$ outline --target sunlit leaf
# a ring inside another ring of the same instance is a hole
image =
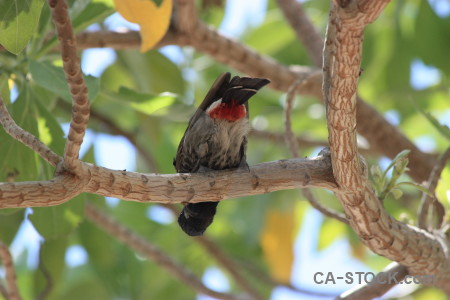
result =
[[[65,143],[64,133],[58,121],[52,113],[41,103],[40,99],[36,97],[35,102],[39,115],[38,123],[39,133],[39,138],[53,150],[56,154],[62,155]],[[44,134],[48,136],[44,139]]]
[[[323,222],[321,227],[318,242],[318,250],[322,250],[328,247],[335,241],[339,238],[345,236],[346,230],[346,225],[334,219],[326,218]]]
[[[156,44],[165,34],[169,26],[172,9],[172,0],[162,0],[162,3],[159,7],[154,1],[148,0],[114,0],[117,11],[126,19],[131,22],[136,23],[140,25],[140,33],[142,38],[141,51],[144,52],[153,48]]]
[[[23,50],[34,33],[39,20],[40,13],[44,2],[43,0],[35,0],[31,1],[21,0],[4,0],[0,2],[0,44],[4,46],[10,52],[17,55]]]
[[[130,106],[139,111],[146,114],[151,115],[158,110],[172,105],[175,100],[176,95],[171,93],[163,93],[159,95],[155,95],[140,93],[132,90],[122,86],[119,90],[119,96],[123,98]]]

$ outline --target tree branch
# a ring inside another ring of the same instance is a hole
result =
[[[51,165],[55,166],[62,161],[61,157],[55,153],[38,139],[38,138],[26,131],[16,124],[9,113],[3,101],[3,99],[0,95],[0,123],[8,134],[13,138],[22,143],[40,155],[44,159],[50,163]]]
[[[130,248],[156,263],[167,271],[173,276],[177,278],[188,286],[192,288],[199,293],[220,299],[236,300],[244,298],[238,296],[214,291],[205,286],[197,276],[167,255],[160,249],[143,238],[144,237],[139,236],[109,216],[97,209],[92,204],[87,204],[85,210],[85,216],[103,230],[125,244]]]
[[[353,300],[372,299],[379,298],[387,292],[397,284],[403,280],[408,273],[407,268],[396,263],[390,263],[383,271],[376,275],[370,283],[361,286],[357,286],[343,293],[339,296],[334,299],[338,300]]]
[[[175,16],[173,19],[175,24],[174,24],[177,29],[179,33],[190,35],[197,25],[198,19],[195,7],[195,1],[191,0],[175,0],[174,14]]]
[[[277,4],[283,13],[286,19],[294,30],[297,35],[297,37],[302,43],[314,63],[315,66],[320,67],[322,66],[323,39],[319,33],[316,28],[311,22],[308,16],[305,12],[303,8],[303,4],[294,0],[277,0]]]
[[[285,118],[285,141],[289,148],[291,152],[292,157],[296,158],[300,157],[300,151],[294,134],[292,130],[291,123],[291,113],[295,96],[295,91],[297,90],[298,86],[302,84],[302,80],[298,79],[289,89],[286,97]],[[346,219],[344,215],[329,208],[322,205],[316,198],[310,189],[306,188],[301,191],[301,192],[311,205],[312,206],[323,214],[329,217],[333,218],[346,224],[348,224],[348,220]]]
[[[84,192],[145,203],[151,202],[166,203],[193,203],[205,201],[219,201],[227,199],[267,193],[279,190],[310,187],[319,187],[331,190],[336,190],[329,157],[320,156],[312,158],[284,160],[263,163],[244,169],[216,171],[200,174],[147,174],[114,170],[82,162],[83,173],[80,178],[73,176],[58,176],[49,181],[6,183],[0,183],[0,208],[5,208],[39,206],[51,206],[63,203],[79,194]]]
[[[78,49],[101,48],[112,48],[116,50],[136,49],[140,47],[142,41],[138,31],[117,32],[101,30],[103,31],[87,31],[79,33],[76,36],[77,45]],[[169,45],[182,45],[178,35],[173,30],[169,30],[165,35],[162,40],[155,45],[155,48],[160,48]]]
[[[76,44],[76,40],[73,33],[72,24],[69,18],[67,4],[62,0],[48,0],[48,4],[51,9],[52,17],[54,23],[57,30],[59,39],[61,44],[61,55],[66,78],[72,98],[72,118],[64,152],[64,168],[69,171],[73,172],[78,175],[81,175],[80,164],[78,158],[79,152],[87,126],[89,118],[89,106],[88,91],[84,81],[79,59],[76,53],[77,49]]]
[[[443,154],[436,164],[431,173],[428,182],[428,189],[431,194],[434,194],[441,174],[448,160],[450,160],[450,146]],[[425,229],[431,224],[427,224],[427,220],[429,208],[430,205],[438,201],[433,197],[426,193],[423,193],[419,209],[418,216],[418,227]],[[438,220],[440,226],[443,220]],[[442,203],[437,204],[442,206]]]
[[[7,300],[21,300],[22,298],[20,295],[17,285],[16,275],[11,254],[8,248],[4,243],[0,242],[0,257],[2,261],[6,276],[7,294]]]
[[[326,45],[324,55],[324,82],[323,86],[327,113],[327,119],[333,171],[340,189],[335,193],[343,206],[352,227],[358,235],[363,243],[376,253],[398,262],[408,268],[409,274],[424,274],[436,276],[435,285],[450,295],[450,286],[448,286],[450,262],[448,255],[448,242],[437,233],[432,235],[418,228],[401,223],[391,217],[384,209],[381,202],[377,198],[368,179],[367,167],[358,154],[356,143],[356,90],[360,67],[363,31],[365,26],[376,19],[386,5],[388,1],[335,1],[332,4],[327,33]]]

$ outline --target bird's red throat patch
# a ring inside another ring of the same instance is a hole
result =
[[[241,119],[246,116],[246,109],[245,105],[239,103],[233,99],[228,103],[224,103],[220,100],[214,102],[206,111],[211,118],[216,119],[220,119],[227,120],[233,122]]]

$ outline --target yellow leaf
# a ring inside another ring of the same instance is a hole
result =
[[[166,32],[169,26],[172,9],[172,0],[163,0],[159,7],[151,0],[114,0],[116,10],[127,20],[140,25],[140,34],[142,39],[141,52],[147,51],[151,49],[159,42]]]
[[[293,210],[284,212],[272,210],[267,213],[264,228],[262,232],[261,241],[264,256],[269,266],[273,278],[283,283],[288,283],[290,280],[293,262],[294,260],[293,248],[295,236],[295,214]]]
[[[345,236],[347,228],[345,224],[334,219],[324,218],[320,231],[318,243],[318,250],[323,250],[331,245],[335,241],[339,238]]]

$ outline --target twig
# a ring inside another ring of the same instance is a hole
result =
[[[278,5],[282,11],[285,17],[297,35],[298,39],[301,41],[314,63],[318,67],[322,66],[323,39],[317,30],[308,17],[303,8],[303,4],[294,0],[277,0]]]
[[[380,297],[390,290],[390,289],[403,280],[408,273],[407,268],[396,263],[391,263],[381,272],[376,275],[371,282],[361,286],[357,286],[343,293],[339,296],[334,299],[338,300],[365,300],[374,299]]]
[[[234,260],[229,257],[213,242],[206,236],[201,236],[196,238],[195,238],[216,260],[232,277],[237,285],[241,287],[245,291],[254,299],[265,299],[259,293],[242,274],[242,268],[236,264]]]
[[[140,35],[138,31],[119,32],[107,31],[87,31],[76,34],[77,45],[78,49],[99,48],[112,48],[116,50],[135,49],[140,47],[142,43]],[[155,46],[155,48],[160,48],[169,45],[183,45],[178,35],[173,30],[169,30],[165,35]]]
[[[42,244],[39,251],[39,263],[38,267],[44,277],[46,281],[45,287],[39,294],[36,299],[39,300],[43,300],[47,298],[51,291],[53,286],[53,279],[49,271],[46,267],[43,262],[42,249]]]
[[[54,166],[58,165],[62,160],[60,156],[55,153],[37,138],[17,125],[10,115],[3,101],[3,99],[0,95],[0,123],[8,134],[15,139],[19,141],[37,153],[44,159]]]
[[[3,263],[6,275],[7,295],[7,300],[21,300],[22,298],[20,295],[17,285],[16,275],[11,254],[7,246],[2,242],[0,242],[0,257]]]
[[[292,130],[291,121],[291,115],[295,94],[296,89],[302,84],[304,80],[303,78],[299,78],[292,84],[288,91],[286,98],[286,106],[284,112],[285,112],[284,116],[285,122],[285,141],[289,148],[292,156],[295,158],[299,158],[299,150],[296,138]]]
[[[285,142],[285,134],[252,128],[249,134],[250,138],[261,139],[265,141],[270,141],[276,143]],[[295,137],[298,144],[304,148],[317,147],[323,147],[328,146],[328,141],[322,140],[315,140],[300,136]]]
[[[199,278],[189,270],[174,260],[157,247],[136,234],[104,213],[97,209],[92,204],[87,204],[85,210],[86,217],[102,229],[132,249],[154,262],[184,283],[199,293],[221,299],[237,300],[242,298],[235,295],[224,293],[214,291],[205,286]]]
[[[329,293],[312,290],[295,286],[289,283],[282,283],[275,280],[271,277],[267,275],[264,271],[259,268],[254,264],[247,260],[242,260],[242,258],[239,262],[242,267],[243,267],[256,278],[257,278],[263,283],[273,288],[279,287],[283,287],[288,289],[296,293],[312,296],[319,297],[323,297],[330,298],[336,296],[336,293]]]
[[[300,156],[300,153],[296,138],[292,130],[291,121],[291,114],[296,91],[300,85],[305,81],[301,79],[296,80],[293,85],[289,88],[286,99],[285,116],[284,114],[285,122],[285,141],[289,148],[293,157],[296,158]],[[344,214],[340,213],[322,205],[316,198],[309,188],[304,188],[301,192],[311,205],[312,206],[323,214],[329,217],[333,218],[346,224],[349,223]]]
[[[307,199],[311,206],[320,212],[327,217],[335,219],[343,223],[348,225],[349,223],[348,219],[346,218],[344,214],[334,210],[321,204],[317,199],[312,193],[310,189],[303,189],[301,191],[304,197]]]
[[[52,17],[54,23],[57,30],[61,46],[61,55],[63,63],[63,67],[72,98],[72,116],[68,135],[64,152],[64,166],[66,170],[74,173],[81,176],[80,163],[78,159],[80,147],[83,141],[89,118],[89,103],[87,86],[84,81],[79,58],[77,54],[76,40],[74,36],[71,22],[68,13],[67,4],[62,0],[48,0],[48,4],[51,9]]]
[[[430,175],[428,182],[428,189],[431,194],[434,194],[441,174],[448,160],[450,160],[450,146],[442,155],[434,167]],[[427,222],[429,207],[431,204],[438,205],[443,205],[434,198],[436,197],[431,197],[428,193],[423,193],[418,213],[418,227],[426,229],[430,224],[427,224]],[[437,218],[439,223],[438,226],[440,226],[443,220],[442,217],[444,216],[440,216],[441,219]]]
[[[285,138],[286,138],[285,134],[276,132],[272,132],[264,130],[260,130],[252,128],[249,134],[250,138],[260,139],[277,143],[278,144],[285,144]],[[295,138],[297,143],[300,147],[304,149],[309,148],[316,148],[320,147],[321,148],[329,146],[328,141],[324,140],[319,140],[311,139],[307,137],[303,136],[296,136]],[[369,148],[359,148],[359,152],[364,155],[376,155],[379,154],[373,150],[375,149]]]

